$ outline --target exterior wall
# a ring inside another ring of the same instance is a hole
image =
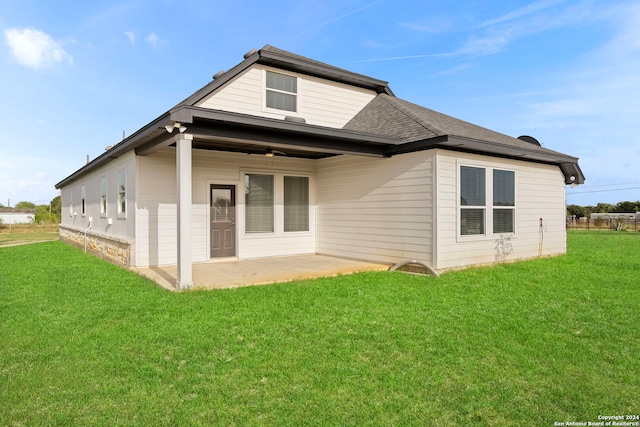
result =
[[[207,98],[198,103],[199,107],[222,110],[278,119],[282,119],[286,116],[302,117],[310,124],[337,128],[341,128],[367,104],[375,97],[376,93],[370,90],[358,88],[305,75],[286,71],[280,71],[284,74],[298,77],[297,112],[291,112],[274,109],[266,108],[265,95],[266,90],[264,81],[265,69],[281,72],[277,69],[255,64]]]
[[[31,223],[35,215],[35,211],[31,213],[17,212],[4,212],[0,213],[0,224],[27,224]]]
[[[546,256],[566,253],[565,200],[565,188],[564,179],[559,168],[555,166],[438,150],[437,155],[437,253],[436,268],[440,270],[475,265],[529,258],[539,256],[541,237],[540,217],[543,222],[542,233],[543,237],[542,254]],[[458,228],[459,208],[458,185],[458,172],[460,164],[475,166],[515,170],[516,192],[515,233],[480,236],[460,236]]]
[[[133,241],[135,234],[135,209],[136,183],[136,161],[133,151],[123,155],[102,167],[61,188],[61,202],[62,206],[60,234],[61,239],[73,243],[76,239],[71,237],[73,231],[77,232],[82,231],[82,246],[84,246],[84,230],[87,230],[87,235],[95,239],[96,248],[106,245],[105,240],[113,239],[113,247],[119,247],[120,243]],[[126,212],[120,215],[117,210],[119,173],[122,169],[126,172]],[[101,177],[107,177],[107,209],[105,214],[101,213],[100,207],[101,189]],[[131,255],[119,255],[113,259],[106,255],[102,257],[118,263],[118,259],[130,258],[126,265],[133,265],[134,261],[130,261]],[[81,187],[85,185],[85,213],[82,215],[81,200]],[[109,252],[110,249],[96,249],[96,253]]]
[[[101,233],[86,233],[86,237],[83,229],[71,226],[65,226],[61,225],[59,230],[60,240],[80,248],[86,248],[87,252],[106,260],[122,266],[131,267],[133,262],[134,246],[134,241],[129,239],[124,239]]]
[[[432,151],[423,151],[383,159],[367,157],[341,156],[319,160],[317,168],[318,196],[318,237],[317,252],[322,254],[392,263],[413,259],[431,264],[433,259],[433,173],[434,155]]]
[[[236,250],[238,259],[315,253],[315,222],[314,161],[281,157],[267,158],[263,156],[198,150],[193,150],[192,199],[193,204],[192,219],[192,261],[197,262],[210,261],[210,184],[236,185]],[[138,158],[140,174],[137,213],[136,262],[138,266],[175,264],[177,239],[176,168],[175,149],[167,148],[147,156]],[[244,233],[244,173],[255,173],[274,174],[276,178],[275,220],[276,228],[274,233],[252,234]],[[283,208],[278,178],[283,174],[310,176],[310,232],[283,233],[281,220]]]

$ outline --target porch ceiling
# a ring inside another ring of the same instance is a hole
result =
[[[174,112],[170,115],[187,127],[187,133],[193,135],[193,148],[257,154],[264,154],[267,147],[275,148],[289,156],[316,159],[342,154],[350,154],[383,157],[388,146],[399,144],[400,139],[318,126],[302,123],[192,107],[181,107],[179,111]],[[152,132],[134,148],[137,155],[147,155],[174,143],[174,136],[164,130],[164,123],[159,123],[160,127],[159,132]]]

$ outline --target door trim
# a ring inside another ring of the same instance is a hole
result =
[[[208,193],[209,208],[207,225],[208,239],[208,258],[211,260],[218,260],[228,258],[233,258],[237,257],[238,249],[237,247],[238,243],[237,220],[237,184],[227,184],[211,182],[208,182],[208,187],[209,195]],[[231,191],[231,195],[233,208],[232,219],[233,234],[231,238],[233,243],[233,254],[229,254],[214,256],[212,247],[213,245],[212,237],[213,227],[213,221],[211,209],[213,204],[213,189],[225,189]]]

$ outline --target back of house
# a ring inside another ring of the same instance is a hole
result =
[[[562,253],[566,252],[565,211],[565,185],[585,182],[576,158],[544,148],[531,137],[513,138],[397,98],[385,82],[268,46],[248,52],[240,63],[228,71],[215,74],[214,79],[180,103],[57,184],[62,196],[63,214],[60,230],[62,239],[80,245],[88,238],[92,252],[125,266],[178,265],[178,287],[190,286],[191,263],[315,253],[389,263],[416,260],[440,270]]]

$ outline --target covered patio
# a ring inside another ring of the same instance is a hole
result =
[[[231,259],[193,264],[193,289],[222,289],[291,281],[305,279],[333,276],[369,271],[387,271],[391,265],[329,256],[313,255],[304,255],[243,260]],[[175,285],[178,274],[177,265],[142,268],[136,268],[134,271],[152,280],[165,289],[173,291],[177,290]]]

